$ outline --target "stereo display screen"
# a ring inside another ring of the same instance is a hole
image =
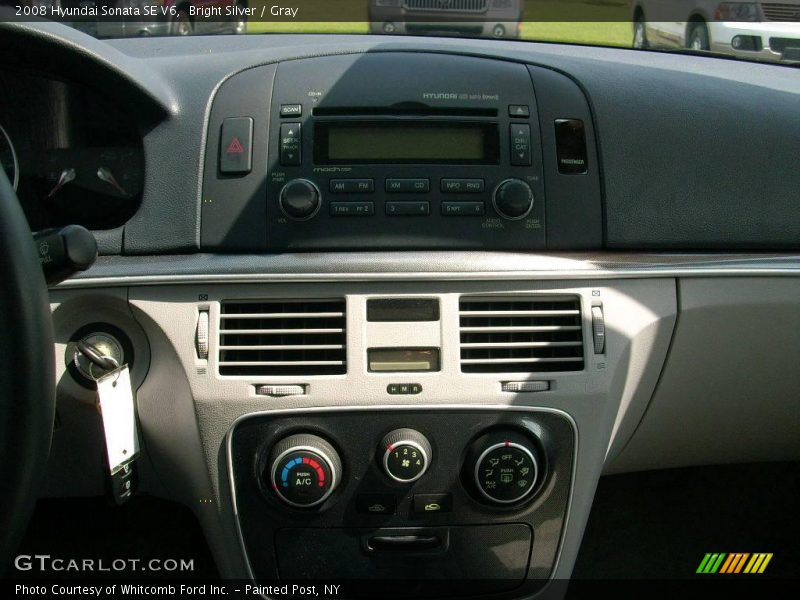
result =
[[[498,132],[496,123],[478,122],[415,122],[393,121],[380,122],[348,121],[315,123],[315,163],[322,164],[498,164]]]

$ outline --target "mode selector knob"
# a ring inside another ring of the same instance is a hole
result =
[[[342,468],[341,459],[333,446],[321,437],[310,434],[297,434],[285,438],[275,445],[270,455],[269,465],[269,475],[271,486],[281,501],[291,506],[304,508],[318,505],[327,499],[340,483]]]
[[[286,216],[292,220],[301,221],[311,219],[319,211],[321,200],[321,195],[317,186],[312,181],[305,179],[294,179],[285,184],[281,191],[279,200],[281,209]]]
[[[542,476],[541,461],[538,446],[529,436],[516,431],[499,431],[482,437],[471,446],[466,466],[466,477],[472,480],[474,486],[482,500],[501,505],[509,505],[521,502],[530,496],[538,486]]]
[[[508,179],[501,182],[494,190],[493,199],[494,208],[501,217],[511,220],[518,220],[523,218],[529,214],[533,208],[534,198],[533,193],[529,185],[523,181],[518,179]]]
[[[389,432],[383,439],[381,443],[382,465],[385,472],[391,479],[403,483],[409,483],[417,480],[428,470],[432,457],[432,448],[426,437],[418,431],[406,427]]]

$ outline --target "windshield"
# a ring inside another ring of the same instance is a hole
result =
[[[232,34],[320,33],[465,37],[501,40],[552,42],[633,48],[639,50],[700,53],[720,57],[794,65],[800,64],[800,0],[783,0],[779,2],[721,2],[717,0],[300,0],[277,2],[262,0],[0,0],[13,6],[13,19],[29,21],[42,18],[61,21],[98,38]]]

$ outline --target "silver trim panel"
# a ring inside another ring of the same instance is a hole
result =
[[[489,252],[373,252],[369,253],[253,255],[213,255],[100,257],[95,265],[86,272],[63,282],[53,289],[87,288],[173,284],[369,281],[396,281],[555,280],[751,276],[800,276],[800,254],[655,254],[587,253],[535,254]]]

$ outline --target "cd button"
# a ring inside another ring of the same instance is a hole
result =
[[[393,193],[425,193],[430,191],[430,181],[426,178],[410,178],[408,179],[386,179],[385,184],[386,192]]]

